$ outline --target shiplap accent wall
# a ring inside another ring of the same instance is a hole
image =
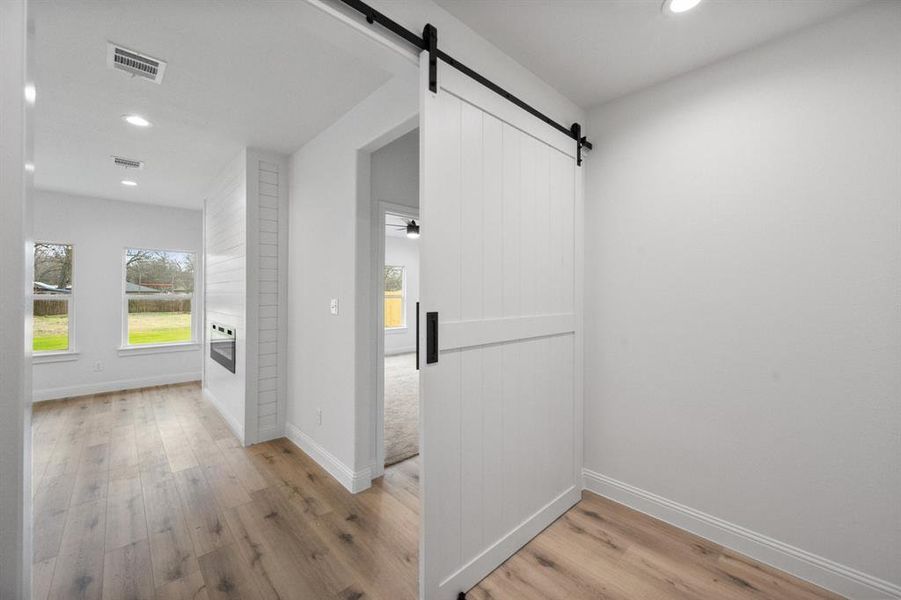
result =
[[[208,339],[205,352],[204,391],[246,445],[279,437],[284,433],[286,385],[285,379],[286,339],[281,330],[286,322],[287,268],[287,162],[284,156],[246,148],[225,171],[206,202],[205,221],[205,260],[213,270],[207,274],[209,286],[206,299],[209,312],[205,333],[213,320],[235,326],[238,330],[236,373],[232,374],[209,358]]]
[[[205,395],[217,408],[240,439],[245,440],[245,369],[247,349],[246,338],[246,263],[247,251],[246,154],[243,150],[218,176],[205,201],[204,214],[204,271],[205,275],[204,296],[205,305],[203,390]],[[211,321],[232,326],[237,329],[237,368],[235,373],[230,372],[210,358],[209,345],[209,330]]]
[[[280,287],[287,274],[284,269],[280,269],[279,260],[285,253],[279,251],[280,237],[279,226],[284,219],[283,213],[286,207],[279,204],[280,191],[285,192],[281,178],[285,176],[278,163],[260,159],[257,163],[258,177],[258,261],[259,269],[257,274],[259,307],[258,312],[258,359],[257,363],[258,439],[269,439],[282,435],[284,419],[284,405],[279,406],[279,399],[285,396],[279,391],[283,388],[284,372],[284,335],[280,332],[284,323],[284,293],[280,293]]]

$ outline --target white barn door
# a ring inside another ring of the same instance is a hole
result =
[[[468,590],[581,498],[581,415],[580,252],[581,190],[573,140],[439,61],[437,94],[428,91],[428,58],[423,56],[421,91],[421,283],[420,344],[421,386],[422,526],[420,556],[420,595],[427,600],[457,599],[459,592]],[[427,364],[427,312],[438,312],[438,362]]]

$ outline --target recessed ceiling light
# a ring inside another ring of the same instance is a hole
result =
[[[133,114],[131,115],[123,115],[123,120],[132,125],[139,127],[148,127],[152,124],[146,119],[139,115]]]
[[[24,96],[27,103],[33,105],[36,100],[36,86],[32,83],[27,83],[24,88]]]
[[[688,11],[696,7],[702,0],[665,0],[663,6],[663,10],[670,13],[677,14]]]
[[[132,180],[122,180],[120,183],[125,186],[132,187],[133,187],[137,186],[137,182],[136,182]]]
[[[35,170],[35,166],[33,162],[26,162],[24,166],[25,170],[28,172],[34,172]]]

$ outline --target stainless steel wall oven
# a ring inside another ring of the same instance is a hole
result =
[[[210,335],[210,357],[233,373],[236,371],[236,331],[234,327],[228,326],[213,322],[211,322]]]

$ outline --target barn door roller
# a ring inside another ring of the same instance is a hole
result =
[[[591,150],[593,146],[582,133],[581,125],[577,122],[568,127],[557,122],[498,85],[439,49],[437,45],[437,30],[432,24],[426,24],[421,37],[367,4],[359,0],[339,0],[344,4],[363,15],[369,24],[378,24],[421,51],[427,51],[429,55],[429,90],[436,94],[438,89],[437,72],[438,59],[458,70],[552,127],[576,141],[577,151],[577,164],[581,166],[583,150]]]

